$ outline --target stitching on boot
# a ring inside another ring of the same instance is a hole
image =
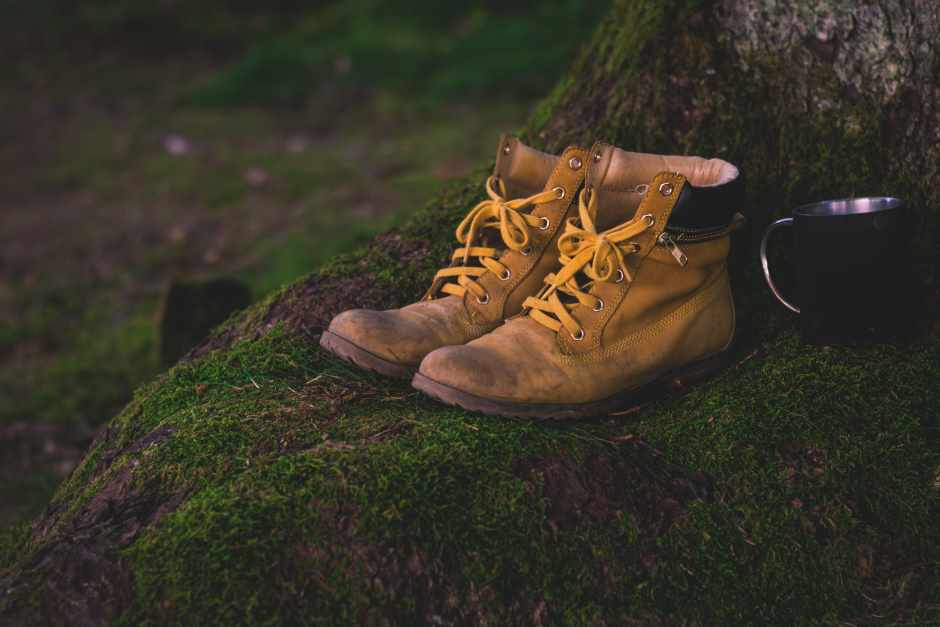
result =
[[[632,333],[619,341],[601,350],[579,355],[562,355],[562,362],[568,365],[598,362],[617,355],[642,340],[658,335],[671,324],[697,312],[709,305],[720,295],[721,278],[724,273],[719,272],[703,289],[666,315],[650,325]]]

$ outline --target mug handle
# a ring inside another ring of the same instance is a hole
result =
[[[775,297],[786,307],[799,315],[800,308],[792,304],[785,299],[774,284],[770,273],[769,264],[766,253],[767,244],[770,236],[774,231],[782,227],[793,227],[793,218],[784,218],[776,221],[769,225],[763,236],[760,247],[760,259],[764,275],[767,283]]]

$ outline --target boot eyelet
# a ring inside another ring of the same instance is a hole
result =
[[[531,247],[526,247],[519,251],[521,255],[525,256],[529,256],[531,252]]]
[[[594,153],[593,158],[594,162],[599,162],[602,158],[603,154],[599,151],[598,151]]]
[[[498,278],[503,281],[506,281],[510,279],[512,275],[511,270],[507,268],[502,272],[498,275]]]
[[[592,308],[594,312],[599,312],[603,310],[605,306],[605,301],[604,303],[603,299],[598,298],[598,303]]]
[[[506,144],[503,149],[503,153],[508,155],[510,153],[511,149],[509,144]]]
[[[663,182],[659,187],[660,193],[664,196],[668,196],[672,194],[674,190],[673,184],[669,182]]]
[[[572,339],[576,341],[581,341],[585,338],[585,333],[583,329],[579,329],[577,333],[578,334],[571,334]]]
[[[624,280],[625,276],[622,270],[621,269],[617,269],[615,281],[615,283],[622,283]]]
[[[655,223],[655,218],[652,214],[648,213],[642,216],[642,218],[646,223],[649,226],[653,226]]]
[[[641,245],[637,243],[633,243],[632,248],[632,252],[637,253],[641,251],[642,250],[642,246]]]
[[[572,157],[569,161],[569,167],[573,170],[579,170],[582,166],[582,162],[580,158],[576,157]]]
[[[566,192],[564,188],[562,187],[558,186],[553,188],[553,193],[554,191],[558,199],[562,199],[566,196]]]
[[[550,219],[546,217],[542,216],[544,217],[541,217],[541,221],[538,227],[541,230],[546,230],[550,227],[551,223]]]
[[[487,292],[482,300],[478,297],[476,297],[477,302],[482,305],[487,305],[490,301],[490,297],[488,293]]]

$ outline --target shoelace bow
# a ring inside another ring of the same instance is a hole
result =
[[[604,307],[603,300],[587,292],[595,282],[633,280],[624,257],[640,250],[639,244],[630,241],[653,225],[653,218],[650,213],[639,216],[617,227],[598,233],[594,223],[596,212],[596,195],[592,194],[587,206],[585,202],[586,189],[579,196],[579,221],[570,218],[558,242],[560,253],[561,270],[545,277],[545,285],[539,295],[527,298],[522,305],[536,321],[556,332],[563,326],[576,341],[584,337],[584,330],[571,313],[579,303],[599,311]],[[585,275],[588,280],[582,285],[578,285],[578,273]],[[563,302],[558,293],[572,297],[573,301]]]
[[[489,199],[479,203],[470,211],[456,229],[456,239],[463,247],[456,249],[452,256],[452,262],[460,261],[463,265],[450,267],[440,270],[435,276],[435,283],[439,279],[446,280],[438,289],[443,293],[461,296],[469,290],[481,302],[489,302],[486,290],[474,280],[489,272],[508,278],[509,269],[497,259],[501,251],[495,248],[474,245],[483,230],[498,228],[503,242],[508,248],[518,251],[524,251],[530,243],[529,227],[547,229],[550,223],[547,218],[535,216],[519,211],[528,206],[547,202],[560,198],[558,188],[541,192],[525,198],[506,200],[505,182],[490,175],[486,182],[486,189]],[[476,258],[481,265],[470,265],[472,258]],[[456,277],[456,282],[449,281]]]

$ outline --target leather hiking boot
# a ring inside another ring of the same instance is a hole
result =
[[[437,273],[429,290],[419,302],[397,309],[381,311],[357,309],[338,314],[321,337],[320,346],[363,368],[391,376],[410,377],[427,354],[440,347],[465,343],[495,329],[506,318],[519,313],[526,298],[538,292],[546,275],[558,264],[557,241],[584,177],[590,152],[579,148],[567,148],[560,157],[541,152],[505,135],[500,140],[494,171],[485,184],[488,198],[474,207],[457,227],[456,238],[461,246],[454,251],[451,264]]]
[[[446,403],[492,414],[562,419],[609,415],[633,406],[643,391],[660,383],[689,382],[721,367],[735,332],[735,314],[727,267],[731,228],[744,219],[735,213],[743,200],[738,168],[722,160],[629,153],[601,143],[592,149],[592,161],[579,200],[578,217],[569,219],[558,243],[561,254],[558,268],[546,277],[543,289],[524,303],[524,312],[490,333],[464,345],[435,350],[423,360],[413,382],[414,387]]]

